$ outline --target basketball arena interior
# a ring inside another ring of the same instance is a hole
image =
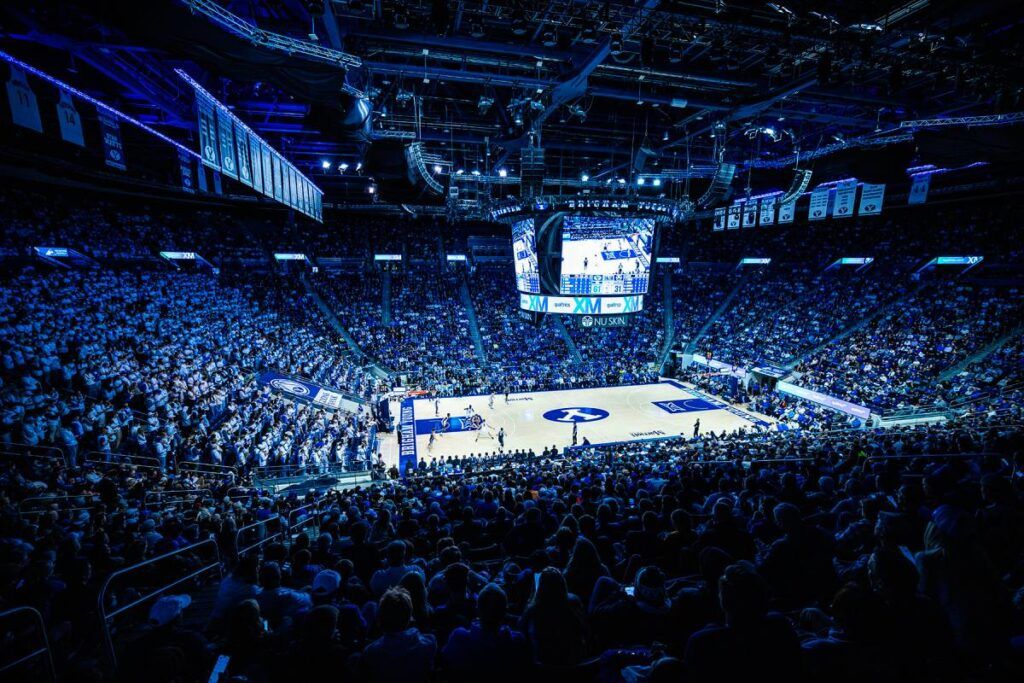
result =
[[[0,3],[0,488],[0,680],[179,683],[595,681],[603,683],[773,681],[992,683],[1024,679],[1024,11],[1008,0],[606,0],[40,0]]]

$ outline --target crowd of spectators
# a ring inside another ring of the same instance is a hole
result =
[[[0,478],[0,549],[4,570],[0,606],[30,605],[43,615],[59,672],[70,679],[205,680],[220,657],[227,680],[271,681],[332,674],[359,681],[518,680],[530,675],[563,680],[883,680],[917,681],[1010,680],[1021,673],[1024,500],[1020,482],[1021,436],[1017,428],[951,422],[941,426],[818,434],[807,432],[708,434],[699,439],[495,456],[428,463],[412,476],[352,490],[269,495],[225,481],[192,479],[119,467],[68,469],[55,459],[8,460]],[[171,552],[148,573],[126,575],[102,595],[107,612],[213,562],[227,573],[178,585],[110,620],[118,671],[112,673],[97,612],[101,588],[112,571]],[[50,506],[26,503],[47,491],[77,497],[73,507],[56,498]],[[268,534],[254,545],[238,529],[266,521]],[[280,519],[292,519],[294,533],[271,534]],[[194,492],[171,503],[153,492]],[[26,642],[6,641],[8,652],[30,647]],[[207,553],[216,543],[221,562]]]

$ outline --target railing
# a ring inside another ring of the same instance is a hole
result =
[[[227,491],[226,496],[228,499],[233,501],[247,499],[251,497],[253,493],[259,492],[258,490],[252,487],[236,486],[232,486]]]
[[[111,573],[103,584],[98,596],[98,611],[101,621],[101,628],[104,645],[111,664],[116,670],[117,658],[113,640],[110,630],[111,623],[114,618],[176,587],[211,571],[216,570],[223,577],[219,549],[214,539],[207,539],[191,545],[144,561]],[[158,562],[189,553],[195,553],[199,548],[211,547],[213,551],[213,561],[205,564],[183,576],[149,592],[142,596],[107,613],[107,596],[112,582],[119,577],[137,573],[141,569],[151,566]]]
[[[287,522],[287,539],[290,544],[294,535],[297,531],[319,523],[319,514],[322,500],[293,509],[288,513]],[[303,519],[296,521],[300,514],[306,515]]]
[[[864,461],[913,460],[948,458],[957,459],[961,458],[998,457],[1002,455],[994,452],[968,452],[970,453],[908,454],[886,455],[867,456]]]
[[[54,503],[59,506],[65,501],[75,503],[71,505],[59,507],[58,512],[70,512],[94,509],[99,500],[98,496],[85,494],[77,495],[51,496],[40,496],[25,498],[18,505],[18,512],[21,517],[29,515],[45,514]],[[87,500],[95,504],[80,504]]]
[[[143,500],[144,504],[148,504],[151,499],[156,499],[158,504],[162,504],[162,501],[165,496],[176,495],[175,500],[171,504],[183,503],[193,501],[197,498],[204,497],[212,498],[212,490],[204,488],[202,489],[186,489],[155,491],[151,491],[146,493]],[[179,496],[176,494],[183,494]]]
[[[179,473],[190,472],[197,475],[210,476],[217,476],[238,478],[238,471],[236,467],[225,465],[192,461],[177,462],[177,469]]]
[[[56,671],[44,621],[39,611],[29,606],[22,606],[3,611],[0,615],[0,622],[6,626],[0,629],[4,646],[22,645],[24,633],[19,632],[17,625],[11,624],[9,631],[6,627],[7,622],[16,621],[18,616],[29,616],[32,620],[32,625],[38,633],[41,645],[27,652],[16,654],[12,661],[0,663],[0,679],[8,680],[6,672],[21,666],[37,658],[45,656],[45,661],[50,680],[56,680]]]
[[[13,442],[0,443],[0,453],[8,454],[17,457],[34,458],[50,460],[59,460],[66,466],[68,466],[68,461],[64,453],[61,449],[54,447],[38,445],[32,445]]]
[[[145,469],[164,470],[163,465],[157,457],[137,455],[112,452],[108,453],[96,451],[90,451],[85,454],[84,463],[97,468],[126,466]]]
[[[235,554],[239,558],[252,551],[260,548],[264,545],[275,540],[283,540],[285,531],[284,522],[280,516],[276,514],[268,518],[239,528],[235,538]],[[243,534],[255,533],[257,540],[251,544],[243,545]],[[273,524],[278,529],[272,533],[269,530]]]

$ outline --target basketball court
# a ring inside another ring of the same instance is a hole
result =
[[[664,380],[658,383],[601,388],[510,394],[507,404],[504,395],[496,394],[491,408],[487,394],[439,399],[436,407],[433,398],[404,399],[393,413],[400,419],[396,433],[382,443],[382,453],[388,465],[397,462],[399,454],[429,460],[433,456],[497,452],[499,448],[496,432],[503,428],[505,433],[505,450],[532,449],[537,452],[553,445],[560,449],[571,444],[575,424],[579,445],[586,437],[593,445],[692,436],[695,422],[700,419],[702,433],[725,430],[771,428],[774,419],[730,405],[723,400],[672,380]],[[484,428],[476,431],[466,409],[470,406],[483,419]],[[447,431],[443,431],[442,419],[449,415]],[[436,430],[435,443],[430,448],[430,434]]]

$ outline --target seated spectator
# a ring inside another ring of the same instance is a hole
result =
[[[433,669],[433,662],[437,647],[434,636],[422,633],[412,625],[412,602],[407,592],[400,588],[391,588],[381,596],[377,613],[378,622],[383,635],[364,649],[358,663],[358,672],[367,680],[394,683],[425,681],[429,679]]]

